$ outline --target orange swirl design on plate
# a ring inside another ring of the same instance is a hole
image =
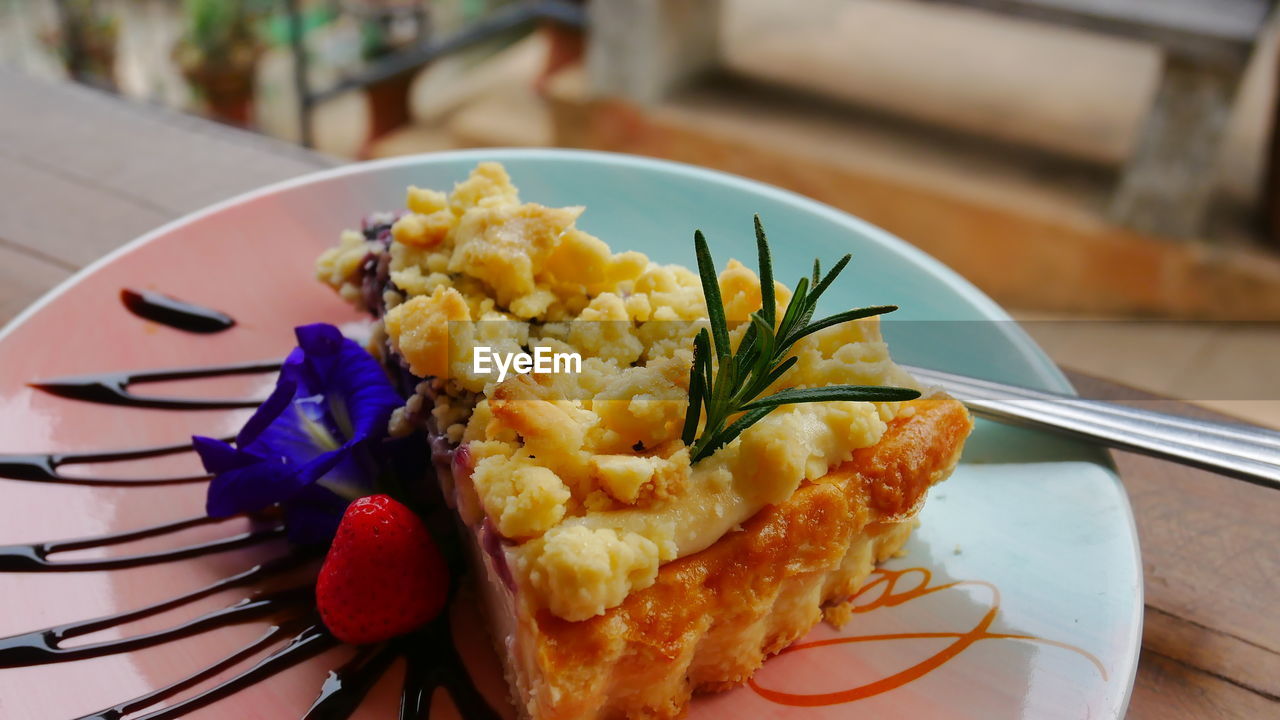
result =
[[[1001,599],[998,588],[990,582],[964,579],[931,587],[932,573],[928,569],[916,567],[901,570],[876,569],[866,584],[848,599],[853,613],[865,613],[876,609],[901,605],[931,594],[962,586],[978,586],[988,588],[992,594],[991,606],[978,623],[968,630],[956,632],[904,633],[850,636],[793,644],[782,650],[779,655],[810,650],[815,648],[859,642],[931,639],[955,639],[952,643],[918,663],[890,676],[843,691],[808,694],[791,693],[762,687],[752,678],[748,680],[749,686],[762,698],[779,704],[796,707],[815,707],[846,703],[874,696],[903,686],[935,670],[980,641],[999,639],[1028,641],[1058,647],[1078,654],[1093,664],[1104,681],[1107,677],[1107,672],[1098,657],[1079,647],[1066,643],[1031,635],[989,632],[999,612]],[[882,589],[881,594],[872,601],[858,605],[857,601],[876,589]],[[905,577],[918,577],[920,582],[910,587],[898,588]]]

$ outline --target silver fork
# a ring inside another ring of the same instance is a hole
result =
[[[1097,400],[1085,399],[934,370],[904,365],[905,369],[925,384],[940,386],[979,415],[1010,423],[1037,427],[1091,440],[1110,447],[1129,450],[1198,467],[1275,489],[1280,489],[1280,433],[1257,427],[1189,418]]]

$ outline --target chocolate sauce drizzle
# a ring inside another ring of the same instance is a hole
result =
[[[457,653],[447,619],[441,617],[413,634],[399,638],[383,645],[364,648],[338,670],[330,672],[317,698],[302,720],[339,720],[349,717],[358,707],[361,701],[397,658],[402,657],[406,660],[399,715],[400,720],[416,720],[429,717],[432,699],[436,688],[444,688],[465,720],[501,720],[501,715],[491,707],[476,688]]]
[[[400,639],[407,662],[401,702],[400,720],[416,720],[429,717],[432,697],[436,688],[445,688],[463,718],[470,720],[500,720],[501,716],[488,703],[476,687],[457,652],[450,627],[446,619],[439,619],[412,636]]]
[[[224,698],[335,646],[338,642],[317,620],[293,638],[283,647],[273,652],[246,670],[211,688],[159,710],[138,717],[133,720],[169,720],[182,717],[186,714]],[[171,696],[213,674],[206,668],[167,687],[77,720],[118,720],[133,711],[147,707]],[[232,663],[227,663],[232,657],[242,659],[251,655],[259,644],[254,643],[217,664],[228,668]],[[341,720],[341,716],[335,716],[332,720]]]
[[[158,293],[144,290],[122,289],[120,293],[120,299],[127,309],[136,316],[182,330],[195,333],[207,334],[219,332],[229,329],[235,325],[235,320],[224,313]]]
[[[212,687],[140,716],[133,720],[174,720],[237,692],[340,644],[315,615],[313,584],[265,592],[259,583],[301,569],[319,556],[316,548],[292,548],[289,553],[189,592],[139,608],[87,620],[52,626],[0,639],[0,669],[35,666],[100,657],[150,647],[252,620],[276,618],[262,636],[231,654],[168,685],[76,720],[121,720],[176,697],[195,686],[262,653],[270,651],[250,667]],[[400,713],[400,720],[428,719],[434,690],[444,688],[467,720],[497,720],[500,716],[477,690],[456,650],[445,614],[421,630],[379,646],[362,648],[339,669],[331,671],[302,720],[346,720],[398,657],[406,659]],[[61,560],[49,559],[57,553],[106,547],[170,534],[221,521],[201,516],[95,537],[0,547],[0,572],[107,571],[166,563],[241,548],[285,537],[285,527],[272,523],[218,539],[145,553],[102,558]],[[278,371],[280,361],[230,365],[96,374],[34,382],[32,386],[71,399],[119,406],[180,410],[256,407],[259,400],[221,400],[137,395],[129,391],[130,384]],[[66,476],[58,471],[64,465],[144,459],[191,451],[190,443],[110,451],[0,455],[0,479],[102,486],[140,487],[204,481],[207,475],[136,478]],[[233,587],[247,590],[243,599],[166,628],[105,641],[63,648],[65,641],[163,613]]]
[[[208,480],[210,476],[206,474],[137,478],[124,478],[64,475],[57,470],[64,465],[112,462],[158,457],[192,451],[192,443],[184,443],[111,451],[68,453],[24,454],[0,454],[0,478],[30,481],[82,485],[107,486],[149,486],[188,483]]]
[[[264,373],[278,371],[281,366],[281,361],[264,361],[230,365],[100,373],[35,381],[31,386],[65,398],[110,405],[156,409],[189,410],[231,409],[256,407],[262,403],[262,399],[222,399],[163,397],[139,395],[128,390],[130,385],[152,382],[185,380],[221,376]]]
[[[158,564],[216,553],[256,544],[269,539],[284,537],[285,527],[277,526],[262,530],[253,530],[210,541],[147,553],[92,559],[58,561],[50,560],[48,556],[60,552],[104,547],[168,534],[194,527],[220,522],[220,519],[199,516],[134,530],[86,538],[19,545],[0,546],[0,572],[98,571],[122,569]]]
[[[330,671],[316,699],[301,720],[320,720],[347,717],[355,711],[368,692],[387,670],[398,655],[398,650],[392,643],[362,648],[354,657],[339,669]]]
[[[228,656],[177,681],[148,693],[94,713],[77,718],[76,720],[120,720],[129,715],[163,701],[231,667],[276,644],[282,638],[302,628],[304,624],[297,621],[287,621],[269,628],[262,636]],[[290,646],[297,641],[296,637],[290,642]],[[188,710],[196,709],[189,706]]]
[[[8,668],[79,660],[144,648],[225,626],[273,614],[283,608],[304,606],[311,596],[311,588],[307,587],[244,599],[222,609],[204,614],[186,622],[167,629],[110,641],[65,648],[60,645],[66,640],[129,623],[186,605],[223,590],[244,586],[296,568],[313,556],[306,553],[296,552],[256,566],[182,595],[132,610],[89,620],[58,625],[0,639],[0,668]]]

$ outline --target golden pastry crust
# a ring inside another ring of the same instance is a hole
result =
[[[596,718],[675,718],[682,714],[693,692],[722,690],[743,683],[765,660],[809,631],[821,619],[823,608],[849,598],[877,563],[890,557],[904,545],[928,488],[946,478],[954,467],[973,423],[963,406],[946,396],[911,401],[876,445],[856,452],[853,459],[814,482],[804,483],[787,502],[767,507],[707,549],[663,565],[654,584],[630,594],[622,604],[595,618],[574,622],[520,604],[518,592],[515,603],[516,637],[510,647],[501,648],[521,715],[532,720],[584,720]]]

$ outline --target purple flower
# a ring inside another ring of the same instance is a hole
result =
[[[373,492],[374,482],[382,469],[380,446],[392,411],[403,403],[377,361],[355,342],[344,337],[332,325],[316,324],[295,328],[298,344],[283,364],[275,390],[241,429],[233,444],[206,437],[194,436],[193,444],[207,471],[214,475],[207,494],[207,513],[214,518],[259,511],[276,504],[282,507],[291,540],[304,544],[330,540],[349,501]]]

